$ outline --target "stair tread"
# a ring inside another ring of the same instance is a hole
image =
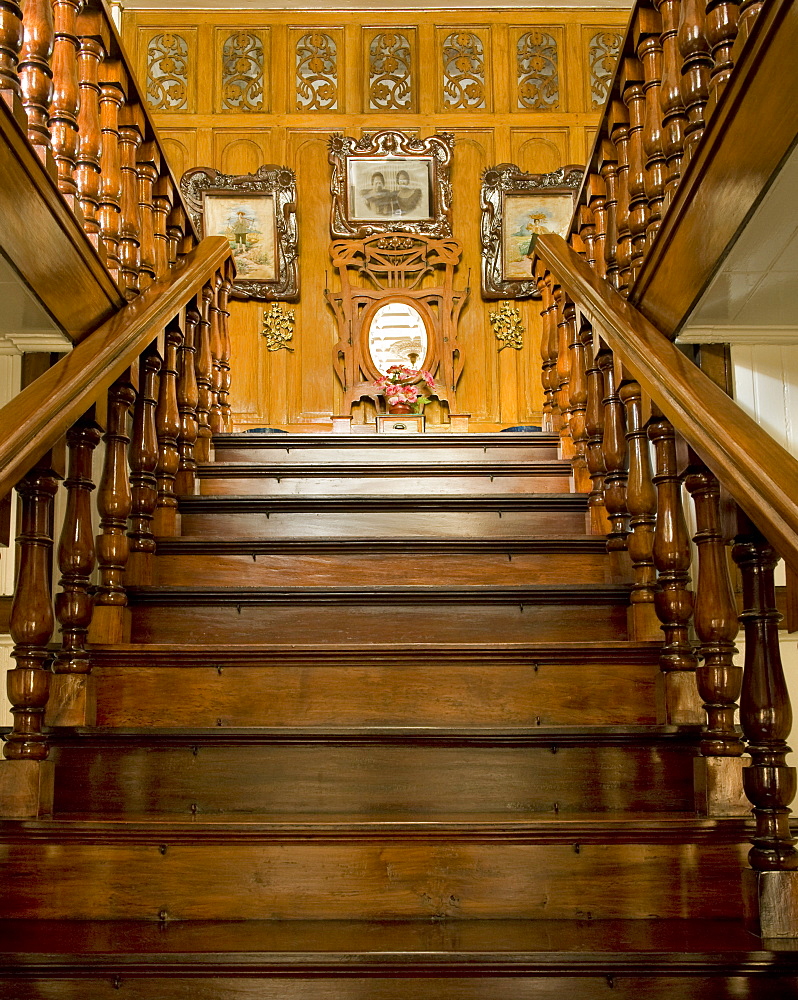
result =
[[[535,475],[572,475],[572,464],[570,460],[552,458],[523,461],[482,461],[467,460],[439,462],[411,462],[381,461],[348,463],[344,460],[325,462],[291,463],[226,461],[204,462],[197,463],[197,474],[201,477],[222,477],[246,473],[266,478],[273,477],[285,478],[306,476],[368,478],[373,476],[390,477],[416,476],[425,478],[434,476]]]
[[[139,652],[195,655],[205,653],[211,654],[290,653],[325,653],[344,652],[393,655],[404,653],[434,653],[443,656],[470,653],[478,655],[502,655],[544,654],[555,657],[560,653],[585,653],[609,650],[620,652],[628,651],[652,653],[661,651],[661,642],[640,640],[578,640],[570,642],[553,642],[457,643],[435,642],[394,643],[388,642],[369,644],[348,643],[324,645],[316,643],[293,643],[287,644],[255,643],[251,644],[239,643],[222,644],[204,643],[146,643],[92,644],[92,653],[105,654],[112,651],[135,653]]]
[[[485,968],[510,971],[635,972],[652,972],[660,966],[686,973],[709,969],[774,972],[774,959],[781,970],[798,968],[798,943],[788,940],[763,942],[746,931],[740,919],[532,920],[515,919],[427,920],[386,921],[335,920],[241,921],[0,920],[0,964],[6,971],[18,964],[28,975],[34,968],[145,970],[167,960],[172,975],[184,967],[219,971],[237,968],[252,973],[289,966],[302,967],[314,972],[341,969],[356,973],[370,968],[382,975],[410,966],[416,975],[425,971],[484,972]]]
[[[135,599],[180,597],[186,595],[215,599],[229,595],[279,600],[287,594],[293,602],[299,595],[311,599],[343,600],[347,598],[384,597],[396,603],[403,598],[411,600],[423,599],[428,603],[444,603],[469,601],[473,603],[507,602],[525,598],[540,603],[559,603],[564,596],[578,597],[588,599],[620,599],[629,597],[630,584],[585,583],[573,584],[533,584],[514,586],[480,585],[476,586],[406,585],[389,583],[380,585],[315,587],[300,586],[284,588],[276,587],[153,586],[127,587],[128,591]]]
[[[526,432],[503,431],[499,432],[435,433],[429,431],[422,436],[381,436],[374,433],[358,433],[354,431],[345,435],[332,434],[328,431],[317,433],[264,433],[236,432],[213,434],[213,446],[241,446],[251,444],[280,448],[305,446],[312,447],[339,448],[380,447],[395,450],[411,447],[447,448],[453,446],[464,447],[517,447],[520,443],[535,446],[543,444],[559,446],[562,440],[559,434],[540,431]]]
[[[258,496],[245,494],[197,495],[182,494],[178,498],[181,509],[192,510],[239,507],[246,510],[273,506],[279,509],[296,509],[305,511],[317,508],[344,510],[363,508],[369,510],[480,510],[573,510],[586,511],[588,506],[587,493],[536,493],[511,493],[438,495],[410,496],[375,494],[359,494],[354,496],[319,494]]]
[[[346,556],[351,551],[365,550],[372,552],[400,548],[404,550],[411,549],[413,555],[443,548],[448,553],[464,551],[470,554],[482,550],[503,552],[512,551],[535,552],[606,552],[606,537],[593,535],[470,537],[381,537],[341,538],[309,535],[275,539],[264,536],[260,538],[235,538],[198,535],[183,535],[172,537],[156,537],[157,552],[183,551],[195,548],[201,552],[216,551],[249,553],[260,550],[275,551],[309,548],[334,550]]]

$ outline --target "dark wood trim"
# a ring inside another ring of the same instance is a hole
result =
[[[556,276],[558,283],[614,351],[623,364],[756,525],[791,566],[798,567],[798,496],[794,485],[798,482],[798,462],[683,354],[631,304],[589,267],[585,260],[556,235],[539,236],[535,250],[537,258]]]
[[[197,291],[224,263],[230,253],[227,239],[212,236],[188,254],[182,267],[149,287],[145,292],[97,328],[61,360],[0,410],[0,424],[5,430],[0,446],[0,496],[10,491],[28,470],[138,356],[151,340],[176,314]]]
[[[675,336],[768,187],[785,157],[794,146],[798,129],[798,76],[784,69],[793,65],[798,45],[798,8],[789,0],[776,0],[763,6],[723,94],[682,177],[653,246],[628,297],[656,327],[669,337]]]

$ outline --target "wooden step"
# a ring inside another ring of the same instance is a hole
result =
[[[686,1000],[787,1000],[798,995],[798,955],[789,941],[763,943],[745,931],[739,919],[713,920],[504,920],[363,922],[338,920],[242,921],[0,921],[0,995],[5,1000],[202,1000],[435,1000]]]
[[[532,818],[504,824],[481,817],[421,824],[385,819],[361,821],[339,817],[277,817],[271,822],[209,822],[202,816],[174,824],[132,817],[130,823],[102,824],[78,818],[3,824],[3,913],[19,919],[158,919],[161,913],[174,920],[232,919],[346,919],[367,920],[458,919],[671,919],[686,913],[706,919],[742,914],[741,874],[751,832],[740,823],[716,824],[711,837],[706,822],[683,817],[642,820],[632,833],[621,816],[593,827],[590,816],[561,829],[557,820],[541,825]]]
[[[562,586],[553,584],[534,587],[378,587],[255,589],[142,588],[129,591],[133,642],[288,643],[293,640],[305,643],[359,644],[395,642],[491,642],[567,641],[573,638],[575,625],[593,641],[627,639],[628,587],[608,585]]]
[[[654,685],[658,674],[659,643],[596,643],[471,645],[343,646],[209,646],[141,645],[93,647],[93,674],[97,687],[97,725],[112,727],[214,727],[220,718],[224,727],[267,726],[434,726],[632,725],[655,723]]]
[[[699,727],[490,728],[392,727],[233,729],[221,725],[211,729],[90,729],[54,731],[51,754],[56,766],[55,813],[93,813],[100,817],[142,812],[176,814],[313,812],[366,816],[388,812],[407,818],[445,813],[561,814],[578,812],[685,811],[693,810],[693,763],[699,736]]]
[[[400,463],[392,462],[348,466],[331,463],[276,465],[252,463],[215,463],[198,465],[197,471],[201,493],[205,495],[249,495],[260,496],[283,495],[400,495],[404,496],[439,495],[538,493],[567,493],[571,486],[571,465],[570,461],[522,462]]]
[[[210,535],[232,538],[284,538],[316,536],[337,538],[380,537],[422,538],[427,537],[517,537],[525,535],[585,533],[587,513],[586,494],[553,494],[482,495],[395,497],[381,496],[223,496],[181,496],[182,531],[188,535]]]
[[[155,585],[185,587],[194,585],[207,571],[208,560],[212,558],[214,586],[234,585],[242,587],[379,585],[399,580],[405,585],[467,586],[472,585],[541,585],[556,578],[558,584],[601,583],[612,581],[605,539],[599,536],[494,539],[490,538],[455,539],[355,538],[232,539],[184,537],[158,539]]]
[[[521,433],[401,436],[387,438],[371,434],[346,435],[314,434],[246,434],[215,435],[213,440],[216,463],[249,462],[282,464],[303,463],[330,463],[417,462],[444,463],[472,461],[521,462],[558,459],[560,435],[536,433]]]

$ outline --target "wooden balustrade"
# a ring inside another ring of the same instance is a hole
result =
[[[180,324],[176,318],[167,326],[164,337],[164,356],[160,374],[158,399],[155,418],[158,452],[156,471],[157,489],[157,501],[153,519],[153,530],[156,535],[171,536],[179,534],[178,501],[175,490],[175,483],[180,464],[180,455],[178,445],[181,423],[177,391],[178,369],[178,355],[183,343],[183,332]]]
[[[80,87],[78,73],[78,53],[80,45],[77,35],[77,15],[81,0],[52,0],[54,23],[54,41],[51,65],[53,77],[53,90],[49,111],[49,122],[52,139],[52,147],[57,167],[59,189],[74,205],[78,190],[74,175],[79,144],[78,117],[80,102]]]
[[[126,584],[145,585],[151,583],[152,561],[156,546],[153,528],[153,519],[158,497],[157,471],[159,452],[156,418],[162,360],[157,348],[157,343],[153,343],[140,359],[138,387],[134,408],[131,439],[129,451],[130,481],[132,501],[129,533],[130,552],[125,577]]]
[[[213,381],[213,358],[211,350],[211,336],[210,305],[213,293],[211,286],[207,285],[203,288],[200,300],[200,316],[197,331],[197,346],[195,354],[195,369],[198,388],[198,403],[197,407],[198,435],[195,448],[195,455],[198,462],[210,461],[212,433],[210,418],[212,403]]]
[[[13,108],[21,97],[21,93],[18,68],[23,39],[22,10],[17,0],[1,0],[0,5],[0,96]]]
[[[790,484],[798,477],[798,464],[736,407],[734,403],[558,237],[546,236],[537,240],[533,266],[547,314],[551,288],[557,289],[559,313],[580,329],[580,350],[571,338],[571,418],[561,432],[575,438],[570,449],[576,489],[590,490],[591,504],[607,510],[607,550],[617,558],[611,570],[623,575],[626,554],[630,562],[630,632],[641,638],[662,632],[657,718],[664,724],[701,724],[700,756],[695,760],[696,809],[708,816],[746,816],[752,807],[757,825],[744,883],[751,928],[765,936],[798,937],[798,851],[789,827],[790,805],[796,793],[796,771],[785,763],[792,716],[780,658],[774,582],[775,551],[753,524],[753,518],[768,526],[787,559],[798,561],[798,507]],[[691,549],[684,506],[683,487],[694,507],[696,551],[695,594],[690,585]],[[728,542],[736,535],[733,553],[743,580],[743,612],[739,617],[728,561]],[[583,443],[574,400],[581,400],[582,371],[586,389]],[[734,662],[740,621],[745,629],[745,667]],[[590,471],[589,488],[579,476],[582,453]],[[542,348],[544,386],[551,366],[548,348]],[[605,531],[599,518],[590,516],[591,531]],[[738,702],[742,732],[735,722]],[[652,628],[652,608],[660,625]]]
[[[185,333],[179,347],[178,366],[177,402],[180,419],[178,438],[179,464],[175,482],[176,493],[194,495],[196,487],[196,467],[195,448],[198,435],[198,407],[199,397],[195,363],[200,315],[195,298],[186,308],[185,317]]]
[[[630,294],[643,270],[686,169],[702,141],[705,128],[731,78],[763,4],[757,2],[739,3],[729,0],[637,0],[593,148],[572,222],[571,241],[575,249],[585,254],[592,267],[625,295]]]

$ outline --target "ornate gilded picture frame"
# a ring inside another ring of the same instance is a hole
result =
[[[224,235],[230,242],[237,270],[233,291],[234,297],[267,300],[295,301],[298,297],[298,246],[296,212],[296,180],[292,169],[273,165],[264,165],[255,174],[227,175],[211,168],[199,167],[184,173],[180,186],[199,236]]]
[[[331,190],[332,194],[331,235],[336,238],[351,237],[362,238],[384,232],[401,232],[438,238],[451,237],[450,207],[451,199],[450,165],[454,141],[452,133],[439,133],[426,139],[419,139],[393,129],[365,135],[359,140],[337,133],[330,138],[329,159],[332,166]]]
[[[583,178],[583,167],[571,164],[549,174],[530,174],[522,172],[515,164],[503,163],[486,171],[483,175],[481,193],[482,296],[486,299],[537,298],[539,293],[531,272],[531,260],[527,255],[532,236],[544,232],[555,232],[567,236],[575,203],[575,198]]]

